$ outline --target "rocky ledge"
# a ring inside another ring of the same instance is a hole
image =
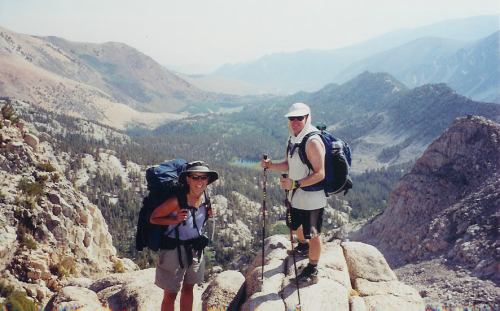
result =
[[[337,240],[324,244],[324,250],[320,263],[319,281],[315,284],[300,288],[301,303],[303,310],[327,310],[350,311],[377,310],[391,311],[402,310],[424,310],[425,306],[423,300],[415,289],[399,281],[380,252],[373,246],[358,242],[342,242]],[[261,255],[257,256],[244,277],[239,271],[225,271],[213,276],[206,285],[195,288],[194,310],[238,310],[293,310],[298,304],[297,290],[294,282],[289,280],[294,277],[293,259],[287,253],[291,242],[284,236],[272,236],[266,240],[264,274],[263,283],[261,279]],[[75,307],[84,310],[95,310],[96,306],[118,310],[126,309],[143,310],[159,309],[162,297],[162,291],[154,285],[154,269],[112,275],[93,281],[72,280],[50,302],[50,308]],[[296,262],[300,271],[307,263],[307,259],[302,258]]]

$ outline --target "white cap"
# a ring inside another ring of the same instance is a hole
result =
[[[309,106],[303,103],[298,102],[291,105],[287,114],[285,114],[285,117],[300,116],[310,115],[310,110]]]

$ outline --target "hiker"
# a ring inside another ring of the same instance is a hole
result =
[[[189,162],[185,170],[178,176],[182,189],[178,195],[168,199],[153,211],[150,218],[151,223],[161,225],[170,225],[165,232],[167,244],[162,246],[156,270],[155,284],[164,290],[163,300],[161,307],[161,311],[174,310],[174,304],[177,294],[181,290],[180,311],[192,310],[193,300],[193,289],[194,285],[203,281],[205,264],[202,252],[209,239],[201,233],[207,218],[213,216],[213,212],[208,201],[208,197],[204,194],[207,186],[218,179],[218,173],[210,169],[208,165],[201,161]]]
[[[289,135],[286,158],[281,161],[273,162],[270,158],[261,160],[261,166],[274,171],[289,172],[287,177],[280,177],[280,187],[288,192],[288,200],[291,204],[291,222],[290,227],[298,239],[298,246],[294,249],[295,255],[308,256],[309,263],[296,278],[300,285],[317,283],[317,267],[321,254],[322,244],[320,236],[323,218],[323,211],[327,204],[327,198],[324,190],[320,189],[316,191],[305,191],[301,188],[316,184],[325,178],[324,162],[325,158],[325,147],[319,135],[313,135],[307,141],[305,148],[307,158],[311,164],[312,169],[302,162],[299,156],[298,147],[305,135],[318,130],[311,123],[311,112],[309,106],[303,103],[294,103],[285,116],[288,120]]]

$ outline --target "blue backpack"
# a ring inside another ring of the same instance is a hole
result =
[[[164,162],[159,165],[149,167],[146,171],[146,176],[147,186],[149,193],[143,200],[143,204],[139,214],[136,237],[136,250],[141,251],[146,247],[154,251],[156,251],[161,248],[164,237],[164,233],[168,226],[152,224],[148,221],[154,209],[170,198],[176,195],[180,198],[185,196],[178,196],[181,193],[182,189],[178,181],[179,176],[186,168],[187,162],[182,159],[177,159]]]
[[[319,134],[325,146],[326,151],[325,158],[325,177],[320,183],[300,188],[305,191],[313,191],[324,190],[326,195],[337,194],[343,192],[344,196],[353,186],[352,180],[350,176],[351,161],[351,150],[348,144],[342,140],[335,137],[326,130],[326,126],[322,125],[317,127],[319,131],[315,131],[307,134],[300,143],[298,147],[299,156],[302,162],[308,166],[308,168],[312,170],[312,166],[306,155],[305,147],[308,139],[314,135]],[[288,151],[290,150],[290,142],[289,144]]]

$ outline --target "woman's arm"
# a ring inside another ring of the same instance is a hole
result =
[[[187,219],[187,215],[188,211],[187,209],[181,209],[178,200],[175,196],[166,201],[156,208],[154,210],[150,218],[150,223],[160,225],[174,225],[179,223]]]

